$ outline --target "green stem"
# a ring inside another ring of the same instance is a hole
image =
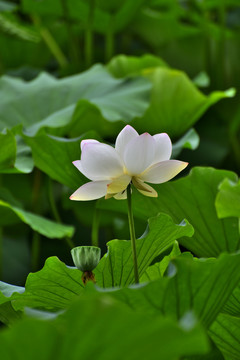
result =
[[[208,75],[211,74],[212,59],[211,48],[211,34],[209,28],[209,16],[210,18],[209,12],[207,9],[203,14],[203,21],[204,39],[204,69]]]
[[[221,89],[224,87],[225,73],[225,45],[226,17],[226,12],[225,7],[224,0],[220,0],[218,7],[219,22],[220,28],[220,38],[218,43],[218,47],[216,57],[217,72],[216,77],[216,86]]]
[[[49,176],[48,185],[48,196],[51,209],[53,215],[56,221],[61,224],[62,222],[60,215],[57,208],[53,192],[53,184],[51,179]],[[75,245],[70,237],[65,237],[65,241],[68,246],[69,246],[71,250]]]
[[[92,246],[94,246],[98,247],[99,245],[99,240],[98,236],[99,232],[100,214],[100,210],[96,208],[95,209],[93,217],[92,230],[91,234]]]
[[[139,283],[139,279],[138,268],[137,260],[136,241],[135,231],[134,222],[132,209],[131,194],[131,184],[129,184],[127,188],[127,197],[128,209],[128,213],[129,227],[131,240],[132,248],[133,263],[134,269],[135,282],[136,284]]]
[[[105,40],[105,61],[107,62],[112,58],[114,51],[114,42],[113,25],[113,15],[110,20],[109,26],[108,26],[106,35]]]
[[[93,62],[93,28],[94,16],[95,4],[95,0],[90,0],[89,3],[89,11],[87,27],[85,33],[85,55],[86,67],[89,67]]]
[[[39,17],[35,15],[33,18],[33,21],[35,25],[39,27],[39,31],[42,37],[42,38],[48,47],[51,52],[54,56],[62,69],[63,68],[68,64],[68,62],[64,54],[57,43],[54,38],[46,27],[44,27],[41,25],[41,21]]]
[[[49,49],[55,57],[61,68],[63,68],[67,66],[68,62],[65,56],[53,37],[47,28],[41,28],[40,31],[40,33],[45,42]]]
[[[80,58],[79,53],[79,48],[76,42],[76,38],[73,31],[72,26],[71,18],[69,13],[68,4],[67,0],[61,0],[61,4],[63,13],[63,18],[65,22],[68,36],[69,49],[69,53],[75,63],[79,63]]]
[[[51,209],[53,215],[55,219],[58,223],[61,223],[61,220],[60,215],[57,209],[53,193],[53,186],[51,178],[49,176],[48,181],[48,196]]]
[[[75,247],[75,245],[73,241],[70,237],[65,237],[65,241],[69,248],[71,249]]]

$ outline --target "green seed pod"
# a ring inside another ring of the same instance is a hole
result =
[[[80,247],[76,247],[71,250],[71,254],[75,265],[80,271],[84,272],[88,271],[92,271],[98,264],[100,260],[101,254],[101,249],[97,247],[91,246],[78,246]]]

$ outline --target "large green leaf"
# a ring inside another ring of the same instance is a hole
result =
[[[117,289],[105,289],[104,293],[121,301],[137,312],[155,316],[163,315],[173,317],[179,319],[187,312],[193,310],[201,320],[204,325],[208,327],[212,324],[226,302],[239,281],[240,275],[240,253],[232,255],[223,255],[216,259],[193,259],[190,254],[184,254],[174,259],[170,265],[167,277],[163,277],[151,282],[128,288]],[[54,310],[61,309],[68,307],[79,295],[84,296],[85,292],[81,280],[81,272],[75,268],[69,268],[55,257],[48,259],[44,268],[40,271],[34,274],[30,274],[27,280],[25,293],[19,294],[18,288],[12,287],[3,284],[2,288],[5,296],[2,295],[1,302],[5,303],[12,300],[12,303],[15,310],[21,310],[24,306],[50,309]],[[87,288],[91,293],[94,291],[104,291],[99,288],[93,288]]]
[[[40,234],[45,236],[48,238],[57,238],[72,237],[74,230],[74,226],[64,225],[60,224],[48,219],[46,219],[43,217],[24,210],[21,208],[14,206],[7,202],[0,200],[0,207],[4,207],[8,212],[14,213],[16,219],[19,218],[19,220],[30,226],[34,230]],[[4,225],[4,219],[3,221],[2,225]],[[1,218],[0,223],[2,222]]]
[[[14,166],[14,164],[16,156],[16,143],[14,135],[9,131],[8,130],[6,134],[0,133],[0,142],[1,146],[0,159],[0,172],[1,172],[7,168],[10,168]]]
[[[35,273],[30,273],[27,279],[25,287],[25,291],[21,296],[15,295],[10,299],[15,300],[13,304],[15,309],[22,310],[25,306],[50,309],[61,309],[65,308],[83,291],[84,287],[81,279],[82,273],[77,269],[68,267],[56,257],[51,257],[46,260],[43,269]]]
[[[8,302],[6,302],[0,305],[0,322],[7,325],[12,325],[13,323],[21,318],[21,312],[18,312],[14,310],[10,301]]]
[[[51,359],[51,357],[56,355],[57,349],[57,343],[59,340],[59,335],[54,326],[49,322],[45,322],[29,319],[23,321],[19,321],[11,328],[0,333],[1,342],[2,346],[1,345],[0,353],[2,358],[8,360],[17,359],[15,360],[34,359],[38,360],[43,359]]]
[[[221,99],[234,96],[235,92],[232,88],[226,91],[216,91],[207,96],[202,93],[187,76],[184,72],[161,67],[157,67],[150,70],[146,76],[148,78],[152,81],[153,87],[151,95],[151,99],[150,106],[140,119],[133,120],[131,124],[141,132],[148,131],[152,133],[159,132],[159,128],[163,132],[167,132],[172,137],[178,137],[184,134],[189,128],[193,126],[206,111],[211,106]]]
[[[102,65],[96,65],[89,70],[81,74],[72,76],[62,79],[57,79],[45,73],[43,73],[33,81],[25,82],[19,79],[3,76],[0,81],[0,89],[3,95],[0,101],[0,130],[5,127],[10,128],[19,124],[23,124],[30,134],[34,134],[42,127],[48,127],[57,128],[67,125],[71,119],[77,102],[81,99],[86,99],[99,108],[100,112],[107,121],[129,121],[134,117],[141,116],[146,109],[148,105],[149,92],[151,85],[148,80],[139,78],[129,80],[113,78]]]
[[[240,348],[240,318],[225,314],[220,314],[212,325],[209,332],[211,337],[215,343],[224,355],[224,358],[228,360],[239,360]]]
[[[110,137],[116,136],[122,129],[125,124],[123,121],[113,121],[110,119],[107,121],[97,106],[86,100],[79,100],[76,106],[70,122],[65,128],[64,131],[72,137],[76,137],[76,134],[82,134],[89,131],[89,130],[93,129],[100,135],[105,138]],[[123,118],[128,117],[128,109],[131,113],[131,108],[135,100],[127,105],[123,106],[121,110]],[[52,116],[58,118],[58,114],[55,114]],[[118,106],[117,101],[116,104]]]
[[[5,324],[10,324],[20,317],[20,312],[15,310],[12,306],[11,301],[13,300],[12,299],[16,298],[25,291],[25,288],[18,286],[11,285],[7,283],[0,281],[0,321]]]
[[[112,292],[112,296],[123,301],[136,310],[157,315],[158,314],[170,315],[179,318],[187,311],[193,310],[198,317],[207,328],[211,325],[221,310],[239,281],[240,277],[240,253],[232,255],[224,254],[217,259],[195,259],[189,254],[185,253],[180,256],[172,260],[168,269],[168,276],[156,280],[137,288],[125,288]]]
[[[22,311],[25,306],[57,310],[68,307],[73,300],[83,291],[83,284],[81,278],[82,273],[77,269],[68,267],[56,257],[51,257],[46,260],[43,269],[35,273],[30,273],[27,278],[25,288],[8,284],[0,281],[0,319],[6,323],[12,322],[11,321],[13,311],[17,312]],[[14,307],[9,309],[7,303],[12,303]]]
[[[160,262],[156,262],[156,263],[148,267],[142,276],[140,280],[140,282],[147,282],[156,280],[162,277],[167,269],[169,264],[171,260],[175,258],[181,254],[178,243],[176,240],[173,245],[173,247],[169,255],[164,256],[164,257]]]
[[[17,135],[16,136],[17,150],[16,159],[14,167],[15,168],[11,170],[13,171],[8,171],[8,173],[30,173],[33,169],[34,165],[32,157],[31,148],[27,146],[24,140],[21,136]]]
[[[172,149],[172,158],[177,158],[180,153],[184,148],[193,150],[197,149],[199,145],[200,139],[196,131],[192,128],[187,132],[187,133],[182,136],[177,142],[173,144]]]
[[[182,7],[178,6],[175,1],[167,2],[163,5],[171,11],[158,11],[154,9],[145,8],[135,19],[133,29],[135,34],[139,36],[152,47],[157,49],[161,46],[167,44],[172,41],[180,38],[184,38],[194,36],[198,34],[201,30],[191,24],[184,22],[179,21],[178,17],[182,16]]]
[[[240,286],[238,285],[234,290],[231,296],[228,301],[225,305],[223,311],[223,312],[232,316],[236,316],[240,317]]]
[[[75,268],[69,268],[56,257],[52,257],[47,260],[43,269],[36,273],[30,274],[27,279],[25,293],[19,297],[14,304],[15,308],[20,309],[25,306],[52,308],[64,308],[81,292],[83,287],[81,277],[82,273]],[[154,258],[172,245],[176,238],[183,236],[191,236],[193,232],[191,225],[184,223],[176,226],[168,215],[161,215],[155,218],[149,220],[149,233],[142,238],[137,239],[137,246],[139,270],[139,275],[143,274]],[[98,266],[94,271],[96,279],[97,285],[102,287],[119,286],[126,286],[134,282],[133,266],[131,248],[131,242],[122,240],[113,240],[108,243],[109,249],[108,253],[102,258]]]
[[[22,137],[18,135],[14,136],[14,134],[10,131],[8,129],[6,134],[0,134],[1,147],[0,164],[0,173],[29,173],[33,170],[33,166],[34,166],[31,154],[31,149],[27,146]]]
[[[9,301],[12,297],[12,295],[17,294],[22,294],[25,290],[25,288],[23,287],[12,285],[5,283],[1,281],[0,282],[0,303],[2,304]]]
[[[0,11],[3,12],[8,11],[6,12],[10,11],[9,12],[16,10],[17,6],[17,5],[12,3],[8,1],[0,1]]]
[[[131,75],[143,75],[148,73],[152,68],[161,67],[168,67],[168,65],[160,58],[150,54],[146,54],[140,57],[121,55],[116,56],[111,60],[107,66],[108,70],[117,78],[125,77]]]
[[[226,179],[220,184],[219,189],[219,191],[216,198],[216,208],[219,218],[232,217],[237,216],[235,217],[240,217],[240,181],[236,182],[234,182],[228,179]]]
[[[72,120],[66,128],[67,133],[73,137],[77,134],[81,134],[84,133],[90,129],[94,129],[97,133],[103,137],[110,137],[117,136],[122,129],[124,124],[120,121],[116,122],[106,121],[96,106],[82,99],[77,105],[73,115]],[[183,148],[194,150],[198,147],[199,143],[199,137],[196,131],[192,128],[188,131],[175,143],[173,145],[172,157],[177,157]],[[84,122],[79,120],[84,118],[85,120]],[[146,124],[145,131],[148,127],[148,124]],[[129,111],[126,107],[124,111]],[[159,128],[155,131],[159,132]]]
[[[204,331],[192,315],[184,318],[179,322],[175,321],[170,318],[150,317],[143,313],[136,313],[123,304],[104,294],[90,294],[82,297],[63,314],[55,319],[48,321],[33,319],[25,319],[6,330],[0,333],[0,355],[4,360],[17,359],[15,360],[49,359],[53,358],[75,360],[80,358],[85,359],[103,360],[114,359],[138,360],[140,358],[156,359],[156,355],[162,359],[174,360],[186,355],[201,354],[206,353],[209,349],[208,339]]]
[[[207,96],[202,93],[188,77],[184,72],[168,68],[162,64],[159,58],[146,56],[139,59],[120,55],[111,60],[107,68],[117,77],[136,74],[140,74],[144,77],[148,78],[153,84],[150,106],[144,115],[141,119],[135,119],[132,123],[139,131],[143,132],[148,131],[154,133],[159,132],[159,128],[162,132],[166,132],[172,137],[177,137],[184,134],[188,129],[194,125],[209,107],[223,98],[234,96],[235,92],[232,88],[226,91],[216,91]]]
[[[183,318],[178,325],[168,318],[154,317],[148,317],[143,313],[139,314],[117,303],[107,296],[102,294],[94,299],[86,298],[79,302],[71,309],[67,312],[68,320],[67,322],[69,330],[72,326],[77,326],[74,333],[71,331],[72,336],[67,339],[61,359],[66,358],[70,344],[76,343],[77,349],[73,352],[87,358],[89,353],[89,349],[91,349],[91,357],[95,359],[137,359],[141,358],[156,359],[156,354],[162,359],[175,359],[187,354],[205,353],[208,349],[207,340],[203,333],[200,337],[200,328],[196,329],[196,322],[193,316],[189,316],[189,318]],[[74,341],[87,323],[91,328],[91,332],[85,331],[80,341]],[[83,308],[85,315],[81,315],[83,311]],[[187,349],[184,347],[187,342]],[[200,343],[196,342],[200,339]]]
[[[33,137],[25,137],[25,140],[31,148],[35,165],[53,179],[73,189],[77,188],[85,182],[86,178],[73,166],[72,161],[80,159],[80,142],[86,137],[84,136],[79,138],[71,139],[60,138],[45,134],[44,134]],[[97,138],[93,133],[86,136],[89,138]]]
[[[176,223],[185,218],[191,223],[195,230],[194,234],[191,241],[183,238],[179,240],[181,244],[199,256],[207,257],[219,255],[223,251],[233,252],[239,249],[239,241],[238,218],[218,219],[215,207],[215,200],[218,190],[218,186],[226,177],[233,181],[237,182],[237,175],[233,172],[211,168],[198,167],[191,170],[190,174],[184,178],[155,186],[158,193],[158,198],[150,198],[142,196],[138,192],[134,193],[133,202],[134,215],[145,220],[150,216],[154,216],[160,212],[164,212],[170,215]],[[122,202],[110,199],[111,200],[99,200],[98,206],[105,209],[125,212],[126,208]]]
[[[193,229],[190,224],[183,222],[179,225],[174,224],[174,223],[170,217],[164,214],[161,214],[154,218],[150,218],[148,224],[149,232],[141,238],[136,240],[136,245],[138,261],[139,275],[141,277],[147,268],[156,257],[173,244],[175,240],[183,236],[192,236],[193,232]],[[131,242],[122,240],[113,240],[108,243],[108,253],[103,257],[95,270],[95,274],[98,285],[104,287],[125,286],[134,283],[134,276],[132,255]]]

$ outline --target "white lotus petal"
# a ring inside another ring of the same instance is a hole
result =
[[[115,178],[123,174],[123,164],[121,160],[119,155],[114,148],[106,144],[98,143],[88,143],[84,145],[81,158],[81,165],[85,175],[90,179],[95,181],[108,180]]]
[[[152,190],[152,188],[137,177],[133,177],[132,179],[132,183],[135,187],[136,188],[139,190],[141,190],[145,192],[149,190],[147,189],[150,188],[149,192],[153,191]]]
[[[71,195],[70,199],[75,200],[93,200],[105,196],[106,199],[113,197],[116,199],[127,199],[127,194],[126,189],[131,181],[138,191],[146,196],[157,197],[158,195],[154,188],[145,183],[162,183],[171,179],[186,167],[188,163],[176,160],[169,160],[172,152],[172,145],[169,136],[165,133],[157,134],[153,136],[147,133],[139,135],[136,130],[127,124],[119,134],[116,140],[115,148],[101,143],[94,139],[89,139],[81,141],[81,160],[77,160],[73,162],[74,166],[84,175],[93,181],[82,186]]]
[[[117,194],[113,196],[115,199],[119,200],[123,200],[127,199],[127,192],[125,189],[124,191]]]
[[[162,161],[169,160],[171,156],[172,150],[172,145],[171,141],[169,137],[166,133],[161,133],[153,136],[154,140],[155,138],[156,145],[156,149],[154,161],[154,164]]]
[[[92,139],[85,139],[87,140],[82,140],[81,143],[81,152],[83,150],[83,146],[87,144],[94,143],[100,143],[96,140]]]
[[[124,152],[128,143],[133,139],[139,136],[139,135],[135,129],[129,125],[126,125],[117,137],[115,144],[115,148],[116,150],[120,155],[123,160]]]
[[[92,181],[94,182],[89,182],[83,185],[74,192],[70,197],[71,200],[85,201],[90,200],[94,200],[103,197],[107,192],[107,186],[109,182],[110,181]]]
[[[138,191],[142,194],[149,197],[158,197],[158,194],[155,189],[154,189],[150,186],[149,185],[144,183],[146,190],[144,190],[137,188]]]
[[[75,167],[81,172],[82,172],[82,168],[81,161],[79,160],[74,161],[72,162]]]
[[[127,187],[131,180],[131,176],[127,175],[123,175],[115,179],[109,184],[108,185],[107,190],[107,194],[115,194],[124,191]]]
[[[188,163],[176,160],[169,160],[161,162],[160,162],[150,167],[139,176],[140,179],[147,182],[157,184],[162,183],[168,181],[174,177],[185,168],[188,164]]]
[[[83,169],[81,160],[77,160],[72,162],[73,164],[83,175],[87,177],[87,174],[85,174],[84,169]]]
[[[155,152],[155,145],[156,147],[155,141],[151,135],[147,133],[145,133],[133,139],[127,144],[124,154],[124,162],[128,172],[131,175],[137,175],[141,173],[148,167],[153,163]]]

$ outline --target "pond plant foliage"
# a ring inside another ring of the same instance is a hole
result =
[[[61,0],[40,0],[0,1],[0,67],[0,358],[4,360],[60,359],[125,360],[147,359],[152,360],[240,360],[240,184],[239,180],[240,150],[239,61],[240,5],[238,0],[172,1],[160,0],[89,1]]]

